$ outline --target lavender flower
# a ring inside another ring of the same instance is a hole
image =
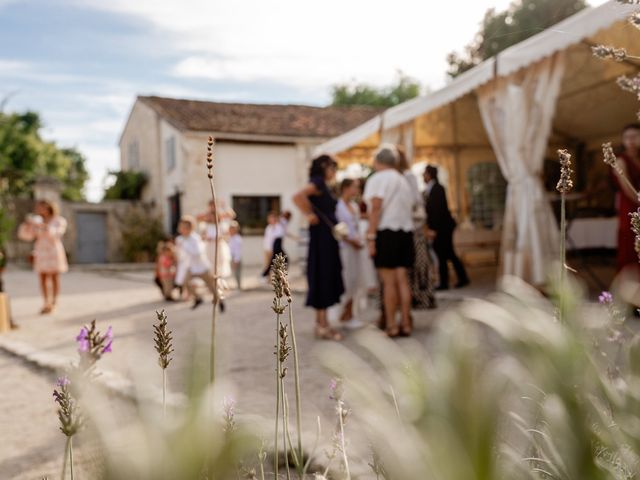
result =
[[[173,338],[172,335],[172,331],[167,328],[168,324],[167,320],[167,316],[164,310],[159,311],[161,312],[156,311],[156,315],[158,320],[158,324],[154,324],[153,327],[155,335],[154,342],[155,340],[155,348],[159,355],[158,360],[159,364],[162,369],[166,369],[172,360],[171,353],[174,351],[172,343]]]
[[[87,327],[83,327],[76,338],[76,341],[79,343],[78,350],[80,353],[89,351],[90,348],[88,336],[88,331]]]
[[[225,396],[223,400],[223,410],[224,412],[223,417],[225,424],[223,428],[224,432],[228,434],[233,432],[236,428],[235,417],[235,407],[236,401],[231,397]]]
[[[598,300],[601,305],[607,305],[612,303],[613,301],[613,297],[611,293],[607,291],[604,291],[599,295]]]
[[[640,207],[637,211],[630,214],[631,220],[631,228],[635,236],[635,241],[634,243],[636,252],[640,258]]]
[[[341,401],[343,394],[343,383],[342,379],[336,378],[332,378],[329,384],[329,399],[337,401]]]
[[[53,396],[54,400],[58,405],[58,417],[60,424],[60,430],[65,436],[70,437],[77,433],[83,424],[82,419],[78,411],[76,402],[69,391],[70,382],[67,377],[60,377],[55,385],[60,389],[54,389]]]
[[[595,57],[602,59],[611,59],[620,62],[624,61],[627,57],[627,51],[623,48],[617,48],[610,46],[601,45],[597,45],[592,47],[592,52]]]
[[[561,169],[561,173],[560,178],[557,184],[556,189],[561,193],[567,193],[573,188],[573,184],[571,178],[571,156],[566,149],[562,149],[557,151],[559,157]]]
[[[111,325],[103,335],[97,330],[95,320],[93,320],[89,326],[84,326],[80,331],[76,339],[79,345],[78,350],[80,354],[80,362],[79,366],[81,371],[87,372],[92,369],[95,364],[104,354],[112,352],[113,338],[113,333]]]

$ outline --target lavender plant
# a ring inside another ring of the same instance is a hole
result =
[[[66,479],[66,471],[67,461],[69,462],[70,474],[72,480],[74,479],[74,471],[73,448],[72,437],[79,431],[83,424],[83,419],[78,409],[77,404],[70,391],[70,379],[65,376],[58,378],[56,385],[58,388],[54,390],[53,394],[54,400],[58,406],[57,414],[60,424],[60,430],[66,437],[66,441],[65,452],[61,477],[62,480]]]
[[[166,404],[167,378],[166,371],[172,359],[171,355],[174,351],[172,343],[173,338],[172,333],[167,327],[167,316],[165,311],[161,310],[160,312],[156,311],[158,323],[153,325],[155,348],[158,354],[158,361],[159,365],[162,370],[162,394],[163,416],[166,416]]]
[[[103,335],[96,327],[96,320],[92,320],[91,324],[83,326],[76,338],[78,345],[78,352],[80,357],[78,365],[78,369],[81,374],[92,375],[96,363],[104,354],[112,352],[113,336],[111,325]]]

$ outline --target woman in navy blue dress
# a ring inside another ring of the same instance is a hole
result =
[[[344,291],[338,241],[333,236],[333,226],[338,223],[335,214],[337,200],[330,190],[327,184],[335,178],[337,168],[337,164],[333,158],[327,155],[323,155],[313,160],[310,172],[309,183],[293,197],[293,201],[305,215],[309,224],[309,244],[307,266],[308,292],[306,305],[316,309],[316,337],[324,339],[341,340],[341,334],[330,327],[327,317],[327,308],[338,303]]]

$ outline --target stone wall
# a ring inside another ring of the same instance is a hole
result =
[[[115,263],[125,261],[122,251],[123,222],[129,213],[136,210],[153,217],[158,214],[153,206],[147,203],[121,200],[114,200],[97,203],[60,201],[60,213],[68,221],[68,229],[63,239],[63,243],[70,263],[75,263],[76,254],[78,246],[77,223],[77,213],[103,213],[106,217],[106,259],[108,263]],[[7,247],[7,252],[9,260],[16,263],[25,263],[32,249],[32,244],[18,240],[16,235],[17,227],[27,214],[33,211],[35,200],[27,199],[16,199],[9,202],[8,208],[16,222],[15,228]]]

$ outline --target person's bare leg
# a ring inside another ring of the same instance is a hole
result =
[[[51,306],[54,307],[56,306],[58,294],[59,294],[59,274],[57,273],[53,273],[50,275],[52,286],[52,299]]]
[[[350,320],[353,319],[353,298],[351,298],[345,303],[342,314],[340,320],[341,322],[345,322]]]
[[[383,284],[384,306],[386,321],[386,331],[389,336],[397,336],[398,328],[396,320],[396,312],[398,304],[398,289],[394,269],[380,269],[380,274]]]
[[[43,299],[44,303],[41,313],[47,313],[49,306],[49,293],[47,281],[47,273],[39,273],[40,286]]]
[[[408,272],[406,268],[399,268],[394,270],[400,298],[400,305],[403,329],[406,329],[409,334],[412,326],[411,315],[411,310],[412,298],[411,289],[409,281]]]
[[[316,312],[316,325],[319,327],[325,328],[329,326],[328,324],[327,315],[327,310],[325,309],[317,309]]]
[[[327,313],[327,309],[316,309],[316,323],[315,334],[317,338],[329,340],[336,340],[338,341],[342,339],[342,335],[338,332],[331,328],[328,321]]]

